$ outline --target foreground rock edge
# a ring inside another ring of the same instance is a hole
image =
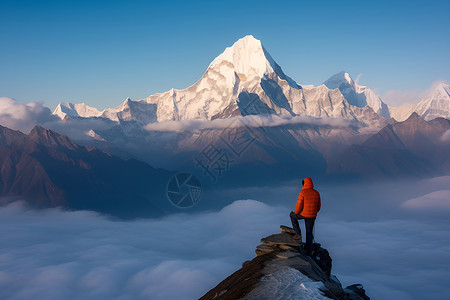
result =
[[[251,260],[243,263],[241,268],[229,276],[200,298],[201,300],[212,299],[240,299],[244,298],[259,285],[262,277],[276,272],[283,268],[289,267],[295,269],[314,281],[323,283],[324,288],[319,290],[326,296],[331,299],[356,300],[364,299],[365,300],[370,299],[366,294],[362,284],[354,284],[344,288],[336,277],[331,274],[331,259],[326,249],[322,248],[320,244],[315,243],[312,256],[305,255],[302,243],[292,238],[293,228],[281,225],[281,234],[273,234],[260,240],[263,244],[257,246],[255,252],[257,256]]]

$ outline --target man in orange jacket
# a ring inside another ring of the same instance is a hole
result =
[[[312,251],[313,232],[313,228],[316,217],[321,207],[321,201],[319,192],[313,188],[313,183],[311,178],[305,178],[302,182],[303,186],[298,198],[296,206],[295,211],[290,213],[290,216],[294,231],[295,231],[294,239],[302,239],[298,219],[305,219],[306,235],[306,239],[305,250],[307,255],[311,255]]]

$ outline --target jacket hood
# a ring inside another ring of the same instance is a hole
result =
[[[307,189],[311,189],[313,188],[313,184],[312,179],[308,177],[309,178],[305,178],[304,180],[304,184],[302,188],[302,190]]]

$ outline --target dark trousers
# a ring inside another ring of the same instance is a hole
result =
[[[301,214],[296,214],[292,212],[291,211],[290,216],[293,228],[296,233],[297,234],[301,236],[301,231],[300,229],[298,220],[301,219],[305,219],[306,236],[305,251],[307,255],[311,255],[312,251],[313,235],[313,230],[315,219],[316,218],[306,218],[300,215]]]

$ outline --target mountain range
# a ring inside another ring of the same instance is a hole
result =
[[[71,209],[92,210],[123,218],[147,217],[159,215],[166,210],[165,192],[166,184],[172,173],[162,170],[153,168],[144,163],[132,159],[124,160],[90,146],[80,146],[73,142],[68,137],[36,125],[28,135],[0,126],[0,195],[3,203],[22,199],[34,207],[52,207],[59,206]]]
[[[374,122],[363,117],[370,108],[381,117],[403,121],[414,111],[427,120],[438,117],[448,118],[450,113],[449,85],[442,83],[417,105],[406,105],[399,107],[390,107],[369,87],[358,85],[345,71],[335,74],[319,86],[301,85],[285,74],[263,46],[261,42],[252,36],[246,36],[238,41],[213,60],[200,80],[191,86],[181,90],[172,89],[166,92],[153,95],[145,99],[134,101],[128,98],[120,106],[100,111],[85,104],[60,103],[53,112],[62,119],[78,117],[86,118],[93,117],[102,117],[116,122],[125,121],[135,121],[142,124],[172,120],[188,120],[192,119],[209,120],[249,114],[273,114],[287,116],[306,116],[339,118],[359,121],[372,126]]]
[[[303,85],[297,83],[285,73],[259,41],[252,36],[246,36],[236,42],[213,60],[202,77],[190,87],[179,90],[174,89],[136,101],[128,99],[118,107],[100,111],[85,104],[60,103],[53,112],[67,123],[54,129],[71,137],[81,144],[91,145],[123,157],[132,157],[146,162],[153,166],[176,170],[202,171],[196,162],[208,145],[216,145],[216,148],[227,150],[234,160],[230,174],[236,173],[251,178],[256,169],[259,176],[269,178],[274,174],[281,174],[281,179],[299,175],[298,170],[305,174],[334,176],[342,173],[365,177],[378,176],[392,176],[396,177],[447,172],[448,168],[415,151],[416,144],[404,146],[409,151],[391,152],[375,151],[373,145],[374,135],[386,132],[391,128],[412,126],[411,115],[422,117],[427,126],[436,127],[435,136],[444,134],[443,128],[430,121],[436,118],[448,119],[450,115],[449,85],[442,84],[416,105],[390,107],[370,88],[357,84],[346,71],[335,74],[319,86]],[[242,139],[252,141],[249,148],[237,157],[224,141],[223,135],[228,133],[239,124],[245,130]],[[356,168],[350,168],[355,162],[352,155],[369,151],[371,157],[361,154]],[[437,149],[446,148],[447,144],[438,139],[432,143]],[[81,127],[84,131],[73,134],[73,127]],[[413,127],[407,135],[415,136],[417,132]],[[393,147],[384,142],[383,147]]]
[[[442,139],[445,133],[450,132],[450,121],[442,117],[427,121],[414,112],[406,121],[389,124],[360,144],[353,144],[342,153],[328,168],[328,172],[341,175],[348,174],[360,177],[387,177],[391,178],[410,177],[422,177],[448,173],[450,169],[450,143]]]
[[[399,107],[390,107],[390,113],[393,118],[398,121],[402,121],[406,119],[414,112],[428,121],[436,118],[441,117],[449,119],[450,117],[450,86],[445,83],[440,83],[423,99],[418,103],[414,105],[412,104],[406,104]]]
[[[37,206],[63,206],[76,209],[91,209],[126,218],[152,215],[170,210],[164,195],[169,177],[179,171],[195,174],[205,186],[212,184],[231,186],[252,186],[311,176],[325,180],[354,180],[436,176],[450,173],[450,90],[448,85],[441,84],[416,105],[407,105],[397,108],[388,106],[371,88],[359,85],[345,71],[334,75],[320,86],[302,85],[297,83],[284,72],[258,40],[246,35],[213,60],[200,80],[186,89],[169,91],[136,101],[128,99],[119,106],[101,111],[86,104],[60,103],[52,113],[62,121],[53,121],[35,127],[28,135],[0,126],[0,156],[1,162],[0,185],[1,195],[14,199],[21,196]]]

